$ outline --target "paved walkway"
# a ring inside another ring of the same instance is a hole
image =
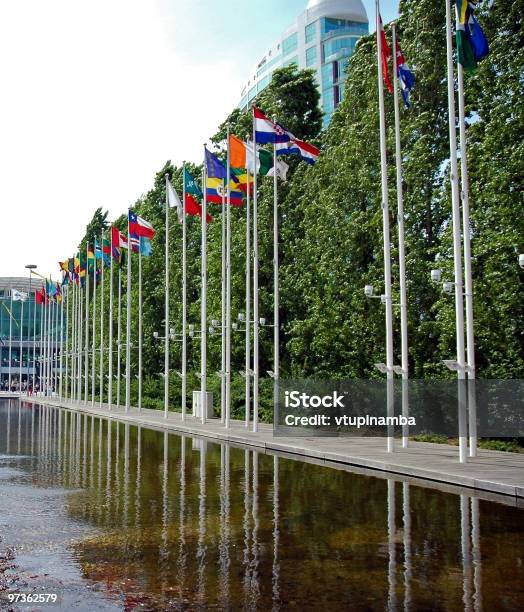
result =
[[[232,421],[229,431],[216,418],[204,423],[189,415],[184,422],[179,413],[170,412],[166,420],[162,411],[144,409],[140,412],[133,407],[127,414],[123,408],[109,410],[107,405],[70,403],[49,398],[24,397],[24,401],[58,406],[106,418],[111,417],[121,421],[156,429],[165,429],[258,448],[264,451],[276,451],[304,458],[312,458],[317,462],[332,462],[392,473],[409,477],[435,481],[519,498],[519,506],[524,498],[524,454],[479,450],[477,458],[468,458],[468,464],[459,464],[457,446],[411,442],[408,449],[403,449],[397,439],[394,453],[386,452],[386,438],[336,438],[274,437],[272,425],[260,424],[257,434],[245,428],[244,421]]]

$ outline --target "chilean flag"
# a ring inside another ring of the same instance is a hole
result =
[[[129,233],[134,234],[138,236],[150,239],[150,240],[154,238],[155,232],[153,226],[148,222],[130,210],[128,215],[129,225]]]
[[[253,106],[253,111],[256,139],[257,144],[280,143],[288,142],[293,139],[293,135],[277,124],[268,119],[259,109]]]
[[[294,139],[287,143],[281,143],[276,145],[276,151],[278,155],[286,155],[293,154],[300,155],[302,160],[310,164],[314,164],[317,160],[320,154],[320,150],[316,147],[304,141]]]

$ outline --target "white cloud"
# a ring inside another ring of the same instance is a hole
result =
[[[154,174],[168,158],[179,164],[183,159],[199,161],[203,144],[236,103],[243,75],[232,57],[210,55],[204,64],[192,63],[190,54],[178,47],[176,34],[182,25],[159,8],[166,4],[147,0],[51,0],[45,4],[38,0],[20,0],[0,5],[0,83],[0,173],[1,241],[0,276],[24,274],[24,264],[37,263],[41,271],[58,277],[57,260],[71,255],[97,205],[105,207],[113,218],[122,213],[137,197],[150,188]]]

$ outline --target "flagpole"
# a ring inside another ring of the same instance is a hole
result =
[[[96,245],[95,247],[94,273],[92,309],[92,341],[91,345],[92,353],[91,376],[91,404],[94,408],[95,398],[95,383],[96,361],[96,325],[97,313],[96,309],[97,301],[97,270]],[[88,269],[89,267],[89,258],[88,260]]]
[[[20,328],[19,352],[19,392],[21,395],[22,389],[22,385],[23,363],[23,323],[24,305],[24,301],[22,298],[21,303]]]
[[[105,269],[104,254],[104,232],[102,232],[101,239],[102,258],[101,259],[101,281],[100,304],[100,342],[99,385],[99,405],[101,409],[103,405],[104,389],[104,313],[104,299],[105,275],[104,267]]]
[[[395,140],[397,211],[398,234],[399,240],[399,273],[400,295],[401,337],[402,397],[402,413],[405,418],[409,416],[408,382],[409,377],[408,344],[408,319],[405,251],[405,239],[403,193],[403,183],[401,149],[400,118],[398,87],[397,43],[396,25],[393,21],[392,26],[394,94]],[[408,448],[409,435],[402,435],[402,448]]]
[[[245,299],[245,377],[245,427],[248,428],[250,420],[250,406],[251,378],[250,370],[251,368],[251,348],[250,344],[251,334],[251,285],[251,243],[250,236],[251,222],[250,181],[249,170],[246,168],[247,176],[246,222],[246,262],[245,285],[246,296]],[[256,164],[254,156],[255,170],[256,173]]]
[[[83,327],[84,315],[83,317],[84,299],[83,295],[80,289],[82,288],[80,284],[79,290],[78,311],[78,332],[77,336],[78,352],[77,384],[77,400],[80,404],[82,397],[82,390],[83,386],[82,382],[83,362]],[[86,291],[87,277],[87,269],[86,272],[86,278],[84,284],[83,290]]]
[[[39,392],[43,391],[42,390],[42,382],[43,364],[42,360],[43,352],[43,348],[42,344],[44,329],[44,319],[45,297],[43,303],[41,304],[40,321],[39,347]]]
[[[141,253],[142,245],[142,237],[139,238],[138,263],[138,273],[139,277],[138,288],[138,399],[137,403],[139,412],[141,412],[142,404],[142,251]]]
[[[226,191],[224,188],[222,192],[221,231],[221,329],[221,367],[220,371],[221,385],[221,409],[220,413],[221,419],[221,424],[225,423],[226,401],[226,335],[226,278],[227,274],[226,251],[226,197]]]
[[[165,207],[166,211],[165,216],[165,304],[164,308],[165,312],[164,363],[164,418],[168,419],[169,405],[169,328],[170,324],[169,299],[169,206],[168,183],[169,178],[166,173],[166,194]]]
[[[9,392],[11,392],[12,378],[12,365],[11,367],[12,359],[12,332],[13,310],[13,305],[12,290],[11,288],[10,303],[10,308],[9,331],[9,349],[8,356],[9,360],[8,373],[8,384]]]
[[[469,380],[474,381],[476,377],[473,299],[472,260],[471,251],[469,193],[469,179],[467,157],[467,144],[465,118],[464,83],[464,73],[462,64],[458,62],[459,131],[460,135],[461,163],[461,178],[462,188],[461,192],[462,204],[464,249],[464,271],[466,318],[467,362],[468,369],[467,374]],[[468,384],[469,434],[469,457],[477,457],[476,413],[477,414],[474,382]]]
[[[226,235],[226,334],[226,361],[225,365],[226,385],[225,428],[230,428],[231,397],[231,179],[230,156],[230,141],[229,143],[230,128],[228,124],[227,131],[227,166],[226,170],[227,190]]]
[[[277,164],[276,143],[273,144],[273,157],[274,181],[273,185],[274,189],[273,208],[273,237],[274,241],[273,250],[274,282],[274,375],[274,401],[276,406],[277,397],[279,374],[279,344],[280,340],[279,303],[279,265],[278,206],[278,189]]]
[[[50,395],[52,395],[52,390],[51,383],[52,385],[51,370],[52,348],[52,306],[53,302],[51,300],[49,304],[48,315],[47,338],[47,360],[46,369],[47,383],[47,387],[50,392]]]
[[[200,397],[201,421],[204,425],[206,421],[207,403],[207,302],[207,222],[206,217],[207,215],[206,162],[203,163],[203,188],[204,195],[203,199],[201,239],[201,390]]]
[[[58,302],[58,297],[56,297],[55,318],[55,346],[54,355],[55,359],[54,372],[54,384],[55,392],[59,390],[59,384],[60,372],[58,371],[59,365],[60,334],[59,324],[60,318],[60,312],[62,301]],[[61,301],[62,299],[61,288],[60,290]]]
[[[63,292],[63,284],[61,288],[62,293],[62,297],[60,313],[60,342],[59,365],[59,398],[60,402],[62,401],[63,385],[63,369],[64,335],[63,331],[64,321],[64,304],[65,296]],[[68,289],[66,289],[66,293],[68,293]],[[67,322],[67,315],[66,320]]]
[[[87,268],[86,273],[86,283],[85,306],[85,356],[84,373],[85,377],[84,386],[84,403],[88,404],[88,388],[89,382],[88,378],[89,370],[89,279],[89,265],[88,246],[86,246],[86,264]],[[95,271],[93,295],[95,300],[96,296],[96,271]]]
[[[386,135],[383,79],[382,60],[382,44],[379,0],[376,0],[377,51],[380,129],[380,146],[381,168],[383,231],[384,267],[385,302],[386,318],[386,362],[388,383],[387,388],[388,415],[392,407],[393,400],[391,390],[393,378],[393,328],[392,305],[391,270],[391,253],[389,211],[389,202],[387,168]],[[387,452],[394,452],[394,437],[387,435]]]
[[[185,421],[186,415],[187,376],[187,243],[187,232],[186,209],[186,178],[185,161],[183,164],[183,194],[182,201],[183,209],[182,232],[182,240],[183,244],[182,251],[182,265],[183,269],[182,276],[182,363],[181,367],[182,381],[182,421]]]
[[[118,315],[117,324],[117,393],[116,406],[119,410],[121,402],[121,342],[122,338],[121,311],[122,283],[122,270],[121,268],[123,252],[122,250],[118,272],[118,300],[117,317]]]
[[[460,381],[465,379],[464,313],[463,308],[463,285],[462,270],[460,200],[458,177],[456,126],[454,75],[451,10],[450,1],[446,0],[446,39],[447,57],[448,109],[449,136],[450,146],[450,175],[452,198],[453,242],[455,289],[456,346],[457,350],[459,389],[459,461],[464,464],[467,460],[467,435],[462,429],[461,424],[463,424],[461,402],[462,391]]]
[[[125,413],[129,412],[131,400],[131,303],[132,259],[132,248],[129,227],[129,211],[128,213],[128,251],[127,274],[127,284],[126,288],[127,296],[126,321],[126,396]]]
[[[113,280],[114,276],[113,271],[113,258],[112,232],[111,230],[110,243],[110,281],[109,296],[109,344],[108,367],[108,409],[111,410],[113,403],[113,318],[113,287],[114,283]]]
[[[36,290],[33,299],[33,361],[32,359],[33,366],[32,383],[32,387],[33,393],[35,393],[36,373],[36,319],[37,321],[36,312]],[[31,272],[30,274],[30,280],[32,277]]]
[[[253,111],[253,139],[254,161],[254,178],[253,201],[253,432],[258,432],[259,391],[259,293],[258,228],[257,176],[258,178],[257,163],[256,128],[254,113]]]

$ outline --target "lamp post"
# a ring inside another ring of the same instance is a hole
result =
[[[32,308],[33,312],[33,377],[32,388],[34,392],[35,384],[36,360],[35,361],[36,341],[36,304],[34,299]],[[29,305],[31,304],[32,284],[32,275],[33,271],[38,267],[33,264],[29,264],[24,267],[29,271]],[[29,386],[29,374],[30,352],[29,344],[28,343],[27,358],[27,386]],[[31,314],[29,312],[29,320]]]

